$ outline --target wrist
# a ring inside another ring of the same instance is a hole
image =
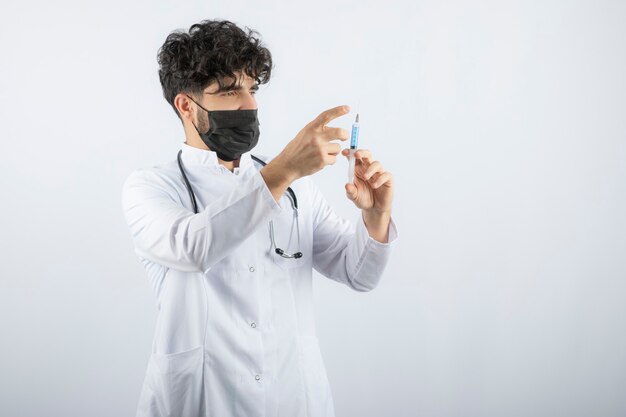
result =
[[[391,211],[374,211],[371,209],[367,210],[362,210],[362,217],[369,235],[376,240],[384,243],[388,241],[388,232],[391,216]]]
[[[273,196],[276,201],[279,201],[286,190],[294,180],[293,176],[288,170],[284,169],[280,163],[275,159],[271,161],[260,170],[260,173]]]
[[[389,219],[391,216],[391,210],[380,209],[372,207],[373,208],[366,209],[362,209],[363,215],[372,218],[385,218]]]
[[[278,187],[286,189],[290,185],[291,181],[282,174],[281,170],[278,166],[268,164],[262,168],[260,172],[269,188],[274,188]]]
[[[282,152],[273,159],[273,160],[269,162],[267,166],[271,166],[271,169],[275,170],[277,174],[281,176],[287,183],[288,186],[297,179],[299,178],[297,172],[290,166]]]

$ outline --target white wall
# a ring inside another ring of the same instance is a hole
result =
[[[2,194],[0,285],[0,416],[133,416],[150,349],[156,310],[141,264],[135,256],[121,209],[121,185],[131,170],[172,160],[184,135],[178,120],[161,95],[155,54],[169,32],[208,18],[225,18],[260,31],[276,60],[273,79],[258,95],[262,134],[258,152],[274,154],[321,110],[345,103],[361,114],[361,145],[370,150],[396,178],[395,216],[401,236],[380,287],[371,293],[359,294],[317,275],[315,286],[319,334],[339,416],[620,416],[626,414],[626,168],[626,4],[622,1],[499,1],[311,2],[307,5],[269,0],[244,2],[177,1],[17,2],[0,6],[0,127],[1,147],[0,182]],[[342,160],[314,177],[339,213],[355,220],[358,212],[344,197],[346,163]],[[354,113],[333,124],[348,129]]]

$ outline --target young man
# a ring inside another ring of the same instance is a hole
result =
[[[132,172],[123,186],[123,207],[136,252],[147,271],[158,305],[157,326],[136,416],[290,416],[334,416],[332,396],[316,337],[312,293],[312,269],[357,291],[369,291],[378,285],[397,231],[391,217],[393,178],[367,150],[358,150],[354,184],[345,184],[346,195],[363,213],[355,226],[335,214],[309,176],[334,162],[342,147],[331,140],[348,140],[347,130],[327,126],[330,121],[350,111],[345,105],[326,110],[304,127],[273,160],[257,160],[250,153],[260,138],[255,93],[259,85],[269,81],[272,65],[271,54],[248,29],[248,34],[229,21],[205,21],[191,26],[188,33],[172,32],[158,52],[159,75],[165,97],[183,124],[185,140],[175,161]]]

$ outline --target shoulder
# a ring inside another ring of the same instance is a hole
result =
[[[180,173],[176,160],[148,167],[144,167],[138,168],[129,173],[126,178],[122,187],[125,192],[133,188],[139,187],[144,188],[159,189],[169,193],[176,193],[180,179]]]

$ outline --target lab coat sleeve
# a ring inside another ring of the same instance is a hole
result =
[[[372,290],[378,285],[389,258],[391,249],[398,236],[397,229],[393,217],[390,221],[388,241],[384,243],[379,242],[369,236],[361,212],[354,228],[351,222],[338,216],[311,180],[312,194],[313,220],[313,265],[316,270],[325,276],[338,282],[343,283],[355,290],[363,292]]]
[[[196,214],[184,207],[156,172],[146,169],[139,169],[130,174],[124,184],[122,196],[124,214],[131,233],[137,255],[167,267],[187,272],[206,272],[214,265],[234,250],[261,225],[268,222],[281,208],[274,199],[262,176],[258,171],[248,180],[232,191],[210,202],[205,209]]]

